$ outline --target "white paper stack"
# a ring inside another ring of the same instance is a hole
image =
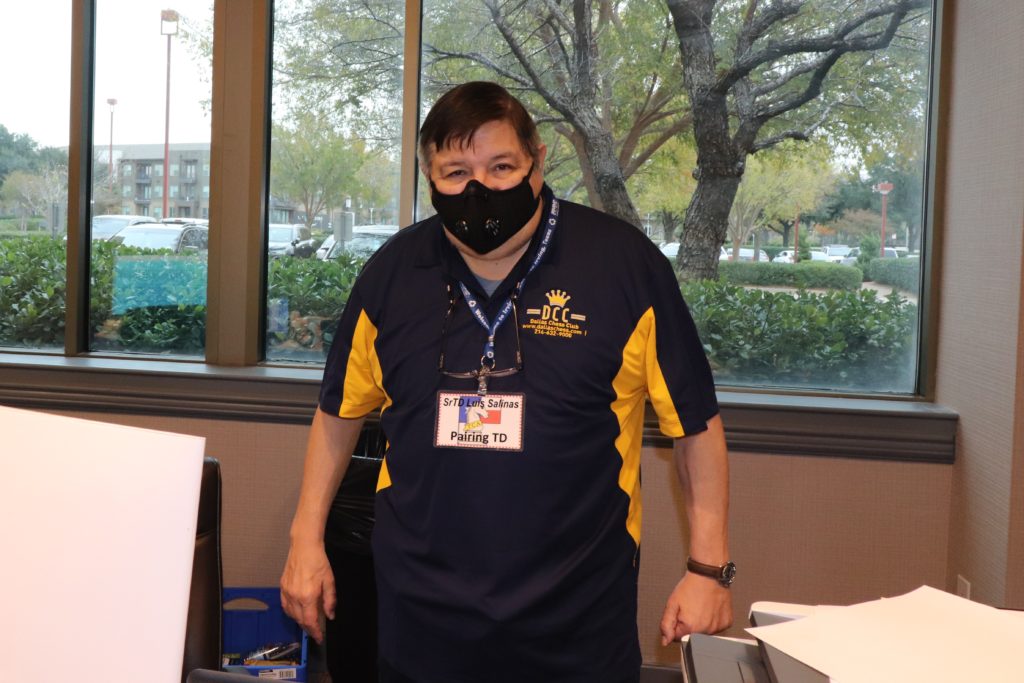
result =
[[[818,609],[802,618],[769,626],[746,629],[754,637],[826,675],[837,683],[906,683],[910,682],[947,683],[974,681],[989,683],[1019,683],[1024,680],[1024,621],[1018,613],[1002,611],[925,586],[905,595],[841,608]]]

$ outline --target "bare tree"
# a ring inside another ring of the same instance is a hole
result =
[[[665,16],[646,3],[634,4],[628,11],[645,14],[645,36],[636,35],[636,24],[625,25],[622,4],[611,0],[587,0],[527,2],[520,0],[481,0],[501,41],[501,49],[487,51],[469,48],[488,41],[461,42],[455,48],[442,43],[444,36],[426,43],[427,75],[435,71],[430,67],[450,59],[477,64],[522,96],[540,123],[547,124],[572,144],[590,204],[638,226],[642,223],[625,183],[662,145],[692,125],[680,83],[668,77],[678,66],[672,54],[671,27]],[[446,88],[451,84],[443,78],[435,80],[435,88]]]
[[[717,278],[718,253],[727,235],[728,218],[749,155],[789,139],[805,141],[828,121],[836,107],[857,106],[856,70],[846,72],[850,81],[830,90],[825,80],[847,56],[868,54],[888,48],[901,30],[927,14],[932,0],[822,0],[812,3],[802,0],[666,0],[675,28],[683,64],[682,79],[689,94],[698,159],[694,173],[697,185],[685,217],[677,265],[684,279]],[[740,17],[728,60],[713,28],[726,12]]]

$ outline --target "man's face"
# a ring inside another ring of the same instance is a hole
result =
[[[546,147],[541,145],[536,159],[532,159],[520,142],[512,125],[506,121],[491,121],[476,130],[471,144],[459,147],[451,146],[434,151],[428,168],[429,177],[438,192],[449,195],[461,193],[468,181],[474,179],[491,189],[498,190],[508,189],[518,185],[529,171],[532,163],[534,169],[529,181],[535,197],[539,194],[543,181],[543,162],[546,155]]]

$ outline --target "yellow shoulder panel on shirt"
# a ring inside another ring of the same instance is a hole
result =
[[[377,493],[383,489],[391,486],[391,480],[388,468],[386,456],[382,462],[377,484],[376,489]]]
[[[630,501],[626,525],[628,532],[639,547],[642,521],[642,503],[640,485],[640,466],[645,400],[648,393],[658,413],[661,428],[668,436],[682,436],[682,427],[657,360],[656,347],[656,323],[653,308],[649,308],[639,320],[623,349],[622,364],[612,383],[616,396],[610,407],[620,423],[615,445],[623,461],[619,476],[619,486],[629,497]]]
[[[364,416],[380,405],[382,414],[392,404],[392,400],[383,387],[383,371],[376,352],[375,342],[377,337],[377,330],[365,312],[361,310],[352,339],[351,348],[347,362],[342,401],[338,416],[348,418],[358,418]],[[382,463],[376,490],[378,491],[391,485],[386,459]]]
[[[363,309],[360,314],[354,331],[346,367],[345,379],[342,390],[342,402],[338,413],[340,417],[349,418],[363,417],[377,407],[383,405],[382,412],[392,403],[383,388],[383,372],[376,352],[375,343],[377,336],[377,330]]]

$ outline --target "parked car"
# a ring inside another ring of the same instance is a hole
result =
[[[794,250],[790,249],[780,251],[773,260],[773,262],[778,263],[794,263]]]
[[[333,234],[326,237],[316,250],[315,254],[315,258],[319,260],[326,260],[327,256],[335,242]]]
[[[156,219],[151,217],[138,215],[101,215],[93,216],[91,222],[91,240],[107,240],[116,234],[126,226],[147,223],[157,223]]]
[[[739,261],[746,262],[751,262],[754,258],[754,248],[741,247],[739,251]],[[720,261],[733,260],[733,249],[723,245],[721,249],[719,259]],[[767,254],[764,250],[758,250],[758,260],[762,262],[767,262],[770,260]]]
[[[810,250],[810,261],[827,262],[831,262],[827,254],[822,250]]]
[[[352,238],[344,242],[335,242],[331,247],[325,259],[330,260],[336,259],[344,251],[361,258],[368,258],[394,234],[399,230],[398,225],[362,225],[353,227]]]
[[[680,245],[679,242],[668,242],[663,244],[659,247],[660,251],[667,257],[674,260],[677,257]]]
[[[159,222],[165,224],[188,224],[209,225],[209,219],[186,217],[168,217],[160,220]]]
[[[860,247],[855,247],[850,250],[847,256],[842,259],[841,263],[844,265],[852,266],[856,265],[861,252]],[[883,258],[899,258],[899,252],[894,248],[886,247],[884,250],[884,255],[880,256]]]
[[[178,254],[191,253],[206,253],[208,249],[208,226],[190,223],[178,224],[165,224],[152,222],[126,226],[110,238],[110,241],[125,246],[153,249],[166,249]]]
[[[824,252],[827,257],[827,260],[834,263],[842,263],[843,259],[850,253],[851,249],[848,245],[838,244],[825,246]]]
[[[315,243],[311,236],[309,228],[301,224],[281,224],[271,223],[268,227],[268,254],[271,258],[283,256],[308,257],[314,254],[316,247]]]

